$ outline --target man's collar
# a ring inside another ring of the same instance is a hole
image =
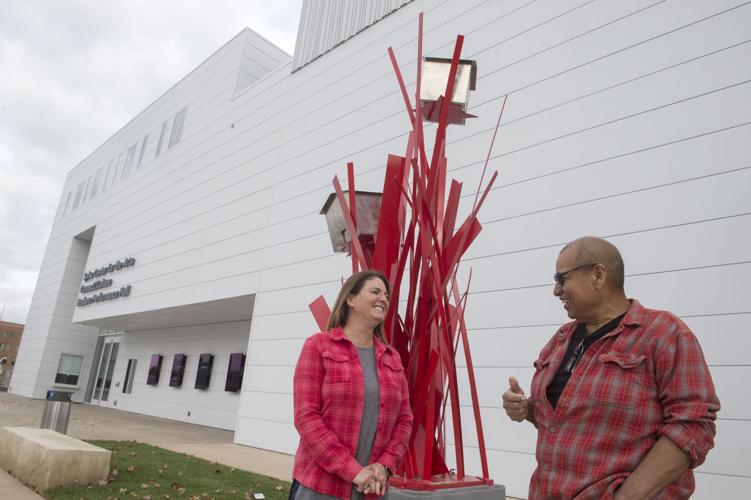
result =
[[[645,313],[644,307],[635,299],[629,299],[630,305],[625,314],[624,318],[621,323],[624,326],[638,326],[642,324]],[[558,337],[562,341],[572,334],[576,332],[578,324],[576,320],[567,323],[560,327],[557,333]],[[615,332],[620,332],[620,328],[616,328],[614,331],[607,335],[608,336],[615,334]]]
[[[645,310],[643,306],[635,299],[628,299],[631,304],[625,315],[623,322],[624,325],[633,326],[638,326],[642,324],[645,314]]]

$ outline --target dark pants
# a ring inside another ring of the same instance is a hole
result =
[[[300,484],[296,479],[293,479],[293,481],[290,490],[288,500],[294,500],[297,491]]]

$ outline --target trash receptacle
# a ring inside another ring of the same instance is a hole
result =
[[[66,434],[70,415],[72,392],[66,391],[48,390],[40,426],[43,429],[51,429],[61,433]]]

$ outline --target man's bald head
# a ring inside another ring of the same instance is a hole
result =
[[[598,263],[604,266],[607,271],[607,283],[614,290],[623,292],[624,288],[624,264],[619,251],[613,244],[601,238],[591,236],[587,236],[576,239],[564,246],[560,253],[569,250],[574,253],[574,261],[576,266]]]

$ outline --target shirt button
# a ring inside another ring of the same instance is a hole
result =
[[[543,467],[544,470],[547,471],[549,470],[549,466],[548,464],[544,464]]]
[[[558,429],[554,426],[551,426],[549,429],[549,430],[551,433],[555,433],[557,430]]]

